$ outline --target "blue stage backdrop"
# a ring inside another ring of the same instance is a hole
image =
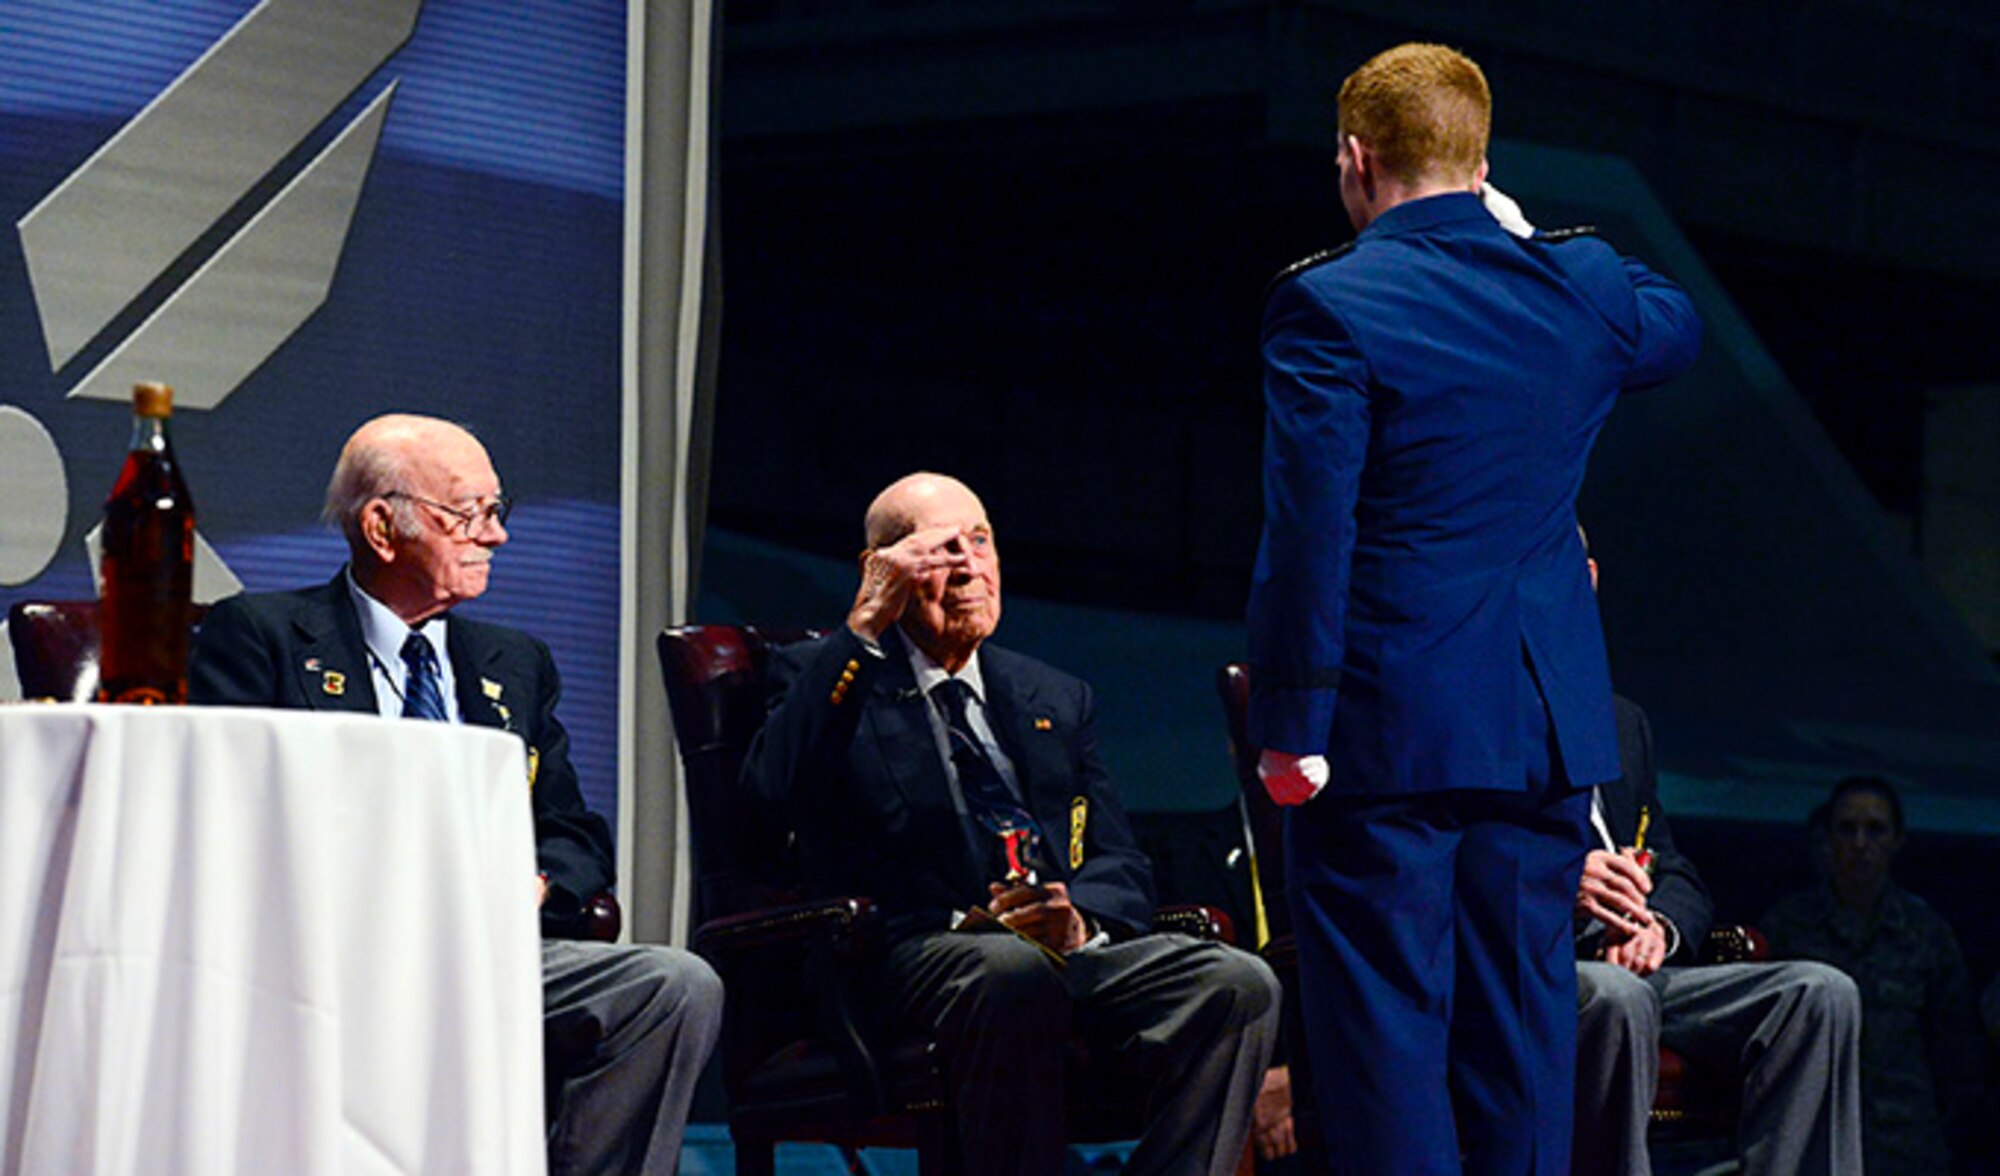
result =
[[[362,420],[391,409],[437,414],[464,422],[486,441],[517,510],[488,595],[464,611],[542,635],[563,669],[576,762],[592,806],[614,821],[619,522],[620,325],[626,8],[616,0],[265,0],[0,0],[0,199],[8,224],[0,252],[0,602],[92,595],[85,543],[122,456],[130,378],[166,379],[181,393],[173,428],[207,541],[250,591],[326,580],[344,548],[316,517],[338,444]]]

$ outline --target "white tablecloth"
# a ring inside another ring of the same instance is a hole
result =
[[[517,738],[497,731],[358,716],[229,709],[22,705],[0,709],[0,1173],[503,1173],[542,1172],[541,997],[532,833],[523,751]]]

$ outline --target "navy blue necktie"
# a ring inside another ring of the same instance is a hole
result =
[[[432,645],[420,632],[411,631],[400,652],[408,669],[402,717],[438,721],[449,721],[442,695],[438,665]]]
[[[973,692],[966,682],[954,678],[943,681],[931,689],[930,697],[945,719],[950,737],[951,755],[969,812],[985,829],[998,835],[1013,830],[1029,830],[1035,845],[1041,839],[1033,818],[1009,787],[970,724],[967,710]]]

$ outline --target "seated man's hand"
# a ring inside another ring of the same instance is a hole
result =
[[[1259,754],[1258,774],[1273,802],[1281,806],[1299,805],[1313,798],[1326,784],[1329,778],[1329,767],[1323,755],[1302,756],[1268,749]]]
[[[913,532],[889,547],[864,551],[861,557],[862,579],[847,620],[848,627],[858,636],[872,642],[900,619],[915,585],[933,574],[945,573],[968,564],[970,558],[957,527],[943,526]]]
[[[1599,921],[1614,932],[1630,933],[1653,922],[1646,898],[1652,888],[1652,880],[1628,849],[1615,854],[1605,850],[1592,850],[1587,854],[1576,901],[1576,909],[1579,914]]]
[[[1649,920],[1646,926],[1626,933],[1614,929],[1608,933],[1601,954],[1605,961],[1624,968],[1639,976],[1647,976],[1659,970],[1664,964],[1668,946],[1666,933],[1657,920]]]
[[[1081,913],[1071,904],[1066,885],[1059,881],[1039,885],[1022,885],[990,884],[991,900],[988,908],[1007,927],[1060,953],[1068,953],[1082,946],[1088,937],[1088,926]]]
[[[1261,1088],[1253,1107],[1253,1141],[1256,1157],[1261,1160],[1275,1161],[1298,1151],[1294,1127],[1293,1106],[1288,1067],[1276,1065],[1265,1072]]]

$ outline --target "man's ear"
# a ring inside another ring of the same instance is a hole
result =
[[[1347,135],[1346,142],[1351,165],[1365,197],[1372,203],[1376,198],[1378,171],[1376,157],[1370,147],[1355,135]]]
[[[393,509],[386,500],[377,498],[368,503],[363,509],[360,519],[360,529],[362,540],[380,563],[393,562],[396,552],[392,537],[394,529]]]
[[[1483,157],[1477,169],[1470,190],[1476,193],[1481,191],[1490,172],[1490,162]]]

